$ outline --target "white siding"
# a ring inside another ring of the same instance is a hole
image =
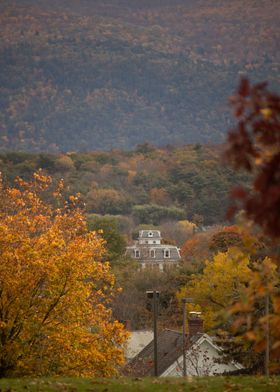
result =
[[[153,340],[153,331],[147,330],[143,330],[141,331],[135,331],[131,332],[126,344],[125,351],[125,356],[127,359],[131,359],[137,355],[141,350]]]
[[[217,359],[220,358],[220,354],[218,350],[207,340],[203,340],[198,346],[194,345],[193,348],[186,353],[186,365],[187,375],[198,376],[202,376],[218,374],[222,374],[222,373],[236,370],[242,368],[242,366],[238,364],[232,362],[227,364],[225,363],[217,363]],[[181,356],[178,360],[167,369],[161,376],[182,376],[183,366],[183,357]]]

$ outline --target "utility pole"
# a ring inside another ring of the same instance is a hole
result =
[[[187,315],[186,304],[188,303],[192,303],[194,299],[190,298],[184,298],[182,299],[183,305],[183,351],[182,349],[183,357],[183,375],[185,378],[186,374],[186,321]]]
[[[153,320],[154,348],[154,375],[156,378],[159,374],[158,373],[158,342],[157,325],[158,309],[158,305],[159,291],[153,290],[148,290],[150,291],[146,291],[147,297],[148,299],[152,299]]]
[[[269,370],[270,352],[270,335],[269,316],[269,295],[267,292],[265,299],[265,305],[266,323],[266,341],[265,360],[265,372],[267,377],[269,377],[270,373]]]

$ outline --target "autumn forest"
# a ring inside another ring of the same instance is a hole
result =
[[[241,76],[246,75],[254,81],[269,80],[275,89],[279,89],[279,8],[274,1],[247,0],[245,8],[242,1],[236,0],[229,5],[227,1],[154,1],[150,3],[141,1],[94,0],[94,8],[89,0],[53,1],[11,0],[8,4],[0,1],[0,21],[1,31],[0,54],[0,131],[1,149],[56,152],[78,150],[107,150],[114,148],[130,149],[147,142],[158,145],[200,143],[223,143],[226,130],[232,121],[227,101]]]
[[[0,391],[63,391],[167,391],[171,390],[224,391],[259,390],[276,392],[280,384],[280,246],[280,86],[279,27],[280,7],[277,1],[175,0],[0,0]]]

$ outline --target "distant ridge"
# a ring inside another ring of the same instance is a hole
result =
[[[0,4],[0,150],[44,151],[48,152],[101,150],[115,148],[129,149],[146,142],[158,145],[190,143],[220,143],[232,121],[227,97],[232,94],[241,75],[247,75],[254,81],[269,80],[271,89],[278,90],[280,64],[279,35],[280,2],[246,0],[246,8],[243,1],[181,0],[134,1],[126,0],[43,0],[13,0]]]

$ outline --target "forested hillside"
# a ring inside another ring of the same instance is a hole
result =
[[[273,90],[278,88],[279,64],[279,32],[280,2],[247,0],[245,6],[243,1],[161,0],[146,1],[110,0],[51,0],[45,1],[23,0],[0,1],[0,150],[47,151],[51,152],[119,148],[132,148],[147,141],[157,145],[191,143],[222,142],[224,133],[231,123],[227,104],[228,96],[232,93],[241,75],[246,74],[253,80],[269,80]]]
[[[119,217],[126,232],[140,224],[158,225],[170,222],[189,220],[199,225],[210,225],[223,222],[230,188],[238,183],[246,184],[248,180],[248,175],[237,173],[222,164],[220,156],[222,148],[218,146],[214,147],[195,145],[190,145],[178,148],[156,148],[150,145],[139,145],[136,150],[126,152],[118,150],[103,152],[56,154],[39,153],[35,154],[14,152],[0,154],[0,170],[3,174],[5,181],[11,182],[18,175],[24,178],[29,178],[35,170],[41,168],[55,179],[64,178],[68,194],[81,193],[81,200],[86,206],[86,210],[88,214],[114,215]]]

